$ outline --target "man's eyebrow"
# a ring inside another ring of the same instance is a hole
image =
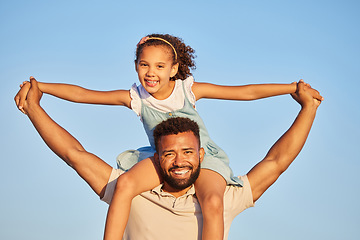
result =
[[[186,148],[181,149],[183,150],[195,150],[195,148],[193,147],[190,147]]]
[[[194,151],[196,149],[193,147],[188,147],[180,149],[183,151],[187,151],[190,150]],[[166,153],[175,152],[175,150],[171,149],[167,150],[164,150],[161,152],[162,154]]]
[[[173,152],[175,151],[171,149],[169,150],[164,150],[160,153],[163,154]]]

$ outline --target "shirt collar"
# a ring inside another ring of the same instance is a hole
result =
[[[152,189],[151,192],[152,192],[158,195],[163,196],[171,196],[175,197],[173,195],[167,192],[162,189],[163,188],[163,184],[160,184],[160,185]],[[191,195],[195,195],[195,188],[193,184],[190,189],[182,196],[180,197]]]

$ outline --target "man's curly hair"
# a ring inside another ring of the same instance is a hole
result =
[[[200,137],[199,128],[198,124],[194,121],[188,118],[180,117],[174,117],[166,120],[157,125],[154,130],[153,133],[155,144],[156,151],[158,152],[159,140],[160,142],[161,137],[174,134],[176,135],[180,133],[188,132],[192,132],[198,140],[199,146],[200,148]]]
[[[195,55],[195,51],[189,46],[184,43],[182,39],[168,34],[151,34],[146,36],[150,38],[153,37],[161,38],[167,41],[172,44],[176,51],[177,55],[177,59],[175,59],[175,55],[173,49],[166,42],[156,39],[149,39],[143,43],[139,45],[136,50],[136,57],[135,62],[137,63],[143,49],[148,46],[163,46],[168,49],[170,54],[172,54],[173,64],[179,63],[178,71],[176,75],[169,80],[174,80],[179,79],[183,80],[191,75],[191,70],[195,70],[196,66],[194,61]]]

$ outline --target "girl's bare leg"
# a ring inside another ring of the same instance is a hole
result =
[[[215,172],[211,170],[205,169],[201,169],[199,178],[196,180],[195,184],[196,194],[202,209],[203,221],[202,240],[223,240],[224,234],[223,201],[224,194],[226,185],[226,182],[222,176]]]
[[[132,199],[139,194],[158,186],[162,181],[158,173],[158,169],[154,162],[154,158],[148,158],[139,162],[128,171],[120,176],[118,179],[112,201],[109,207],[106,221],[104,237],[105,240],[118,240],[122,239],[125,230],[129,215]]]

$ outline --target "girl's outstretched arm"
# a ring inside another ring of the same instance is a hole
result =
[[[229,86],[217,85],[208,83],[204,83],[194,82],[192,89],[196,97],[196,100],[203,98],[219,99],[230,100],[242,100],[246,101],[253,100],[275,96],[295,93],[297,89],[297,86],[296,82],[289,84],[258,84],[235,86]],[[319,92],[311,88],[309,84],[306,84],[307,91],[316,99],[322,101],[323,99]]]
[[[49,94],[62,99],[74,102],[81,103],[95,104],[112,105],[116,105],[125,106],[130,108],[130,104],[131,100],[129,90],[100,91],[92,90],[84,88],[79,86],[67,84],[55,83],[50,83],[38,82],[38,85],[41,92]],[[27,93],[26,89],[18,93],[19,102],[18,106],[20,110],[22,109]],[[28,89],[28,82],[25,82],[19,86],[22,88]]]
[[[129,90],[100,91],[92,90],[84,88],[79,86],[67,84],[55,83],[45,83],[39,82],[39,87],[42,92],[70,101],[80,103],[98,104],[109,105],[120,105],[129,107],[131,100]]]

